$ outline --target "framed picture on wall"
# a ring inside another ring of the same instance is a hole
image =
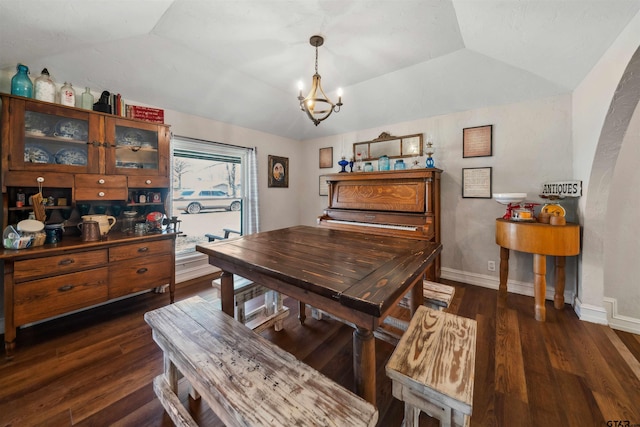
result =
[[[462,198],[485,198],[490,199],[492,196],[492,167],[482,167],[478,168],[462,168]]]
[[[289,163],[289,159],[285,157],[276,156],[268,155],[268,187],[275,187],[288,188]]]
[[[463,128],[463,158],[476,157],[487,157],[492,156],[492,125],[467,128]]]
[[[327,177],[326,175],[323,175],[319,176],[319,195],[322,196],[328,196],[329,190],[329,186],[327,181]]]
[[[333,147],[327,147],[325,148],[320,148],[319,151],[319,168],[329,168],[333,167]]]

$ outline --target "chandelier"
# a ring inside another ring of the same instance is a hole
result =
[[[338,91],[338,101],[335,105],[328,99],[321,86],[321,77],[318,73],[318,47],[323,45],[324,41],[323,36],[315,35],[310,38],[310,44],[315,47],[316,52],[315,61],[315,73],[313,76],[312,86],[309,94],[305,97],[302,96],[302,84],[299,85],[299,94],[298,99],[300,103],[300,107],[313,122],[316,126],[322,121],[328,118],[332,112],[339,112],[342,105],[341,97],[342,95],[340,88]]]

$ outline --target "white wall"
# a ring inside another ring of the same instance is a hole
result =
[[[585,194],[580,203],[580,214],[583,227],[583,241],[577,305],[581,318],[606,323],[616,306],[608,304],[608,313],[604,312],[604,301],[609,292],[607,281],[615,278],[605,273],[605,249],[607,259],[637,250],[637,242],[617,241],[612,237],[625,232],[637,236],[640,231],[639,222],[623,222],[629,217],[622,212],[637,212],[640,207],[636,197],[625,197],[632,187],[627,183],[619,188],[612,184],[614,169],[618,182],[628,175],[632,182],[635,175],[625,162],[617,163],[625,132],[638,102],[638,76],[640,65],[636,64],[633,69],[627,70],[633,57],[638,62],[637,48],[640,37],[640,14],[637,14],[574,92],[573,97],[573,126],[574,162],[577,179],[583,180]],[[616,274],[627,275],[627,281],[637,277],[638,267],[634,264],[616,265],[619,270]],[[640,331],[640,308],[637,304],[634,308],[628,307],[624,315],[635,319],[632,326],[636,332]],[[637,284],[628,284],[623,292],[616,283],[616,295],[618,299],[637,294]],[[612,225],[610,219],[611,207],[622,210],[618,213],[623,221]],[[626,200],[622,205],[614,203],[621,200]],[[632,142],[638,144],[637,138]]]
[[[318,196],[318,177],[322,174],[340,171],[337,163],[341,152],[349,150],[353,143],[373,139],[384,131],[396,135],[419,133],[432,134],[437,151],[434,157],[437,168],[443,169],[442,184],[442,268],[444,277],[496,288],[499,282],[499,272],[488,272],[487,261],[492,260],[499,264],[499,248],[495,243],[495,219],[504,214],[504,207],[491,199],[463,199],[461,195],[461,180],[462,168],[477,167],[493,167],[493,192],[527,192],[529,201],[542,202],[538,197],[542,183],[549,181],[573,179],[571,148],[571,96],[566,95],[516,104],[492,107],[435,117],[304,142],[304,155],[309,173],[305,180],[310,189],[301,195],[301,221],[305,224],[314,224],[317,217],[327,205],[326,197]],[[480,158],[462,158],[462,128],[493,124],[493,156]],[[533,291],[532,256],[526,254],[512,253],[510,265],[510,290],[531,295]],[[318,149],[330,146],[334,147],[334,168],[321,170],[318,165]],[[571,301],[576,281],[576,257],[567,259],[567,301]],[[569,220],[575,220],[576,203],[568,202]],[[549,261],[547,274],[553,275],[553,263]],[[547,294],[552,295],[552,280]],[[341,146],[350,147],[344,151]]]

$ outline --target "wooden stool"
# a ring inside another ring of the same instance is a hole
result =
[[[459,426],[467,426],[472,412],[476,340],[476,321],[442,311],[420,306],[410,322],[407,330],[403,335],[386,366],[386,374],[392,381],[392,390],[394,397],[405,402],[404,427],[418,427],[420,410],[439,420],[442,427]]]
[[[281,294],[242,277],[234,275],[234,283],[235,317],[238,321],[250,327],[256,332],[260,332],[273,325],[276,331],[282,330],[283,326],[283,319],[289,315],[289,308],[283,305]],[[258,307],[248,312],[246,310],[246,303],[264,294],[264,303]],[[221,282],[219,278],[212,282],[212,285],[218,292],[219,297]]]
[[[424,305],[436,309],[444,310],[444,309],[448,308],[455,294],[455,287],[439,283],[426,280],[423,280],[423,287]],[[408,296],[405,296],[399,304],[403,307],[408,308]]]

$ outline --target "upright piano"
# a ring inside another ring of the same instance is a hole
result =
[[[440,181],[442,170],[433,168],[392,171],[340,173],[326,175],[328,186],[328,206],[318,220],[318,226],[383,235],[391,235],[400,238],[427,240],[440,243]],[[426,274],[428,280],[437,281],[440,277],[440,255]]]

